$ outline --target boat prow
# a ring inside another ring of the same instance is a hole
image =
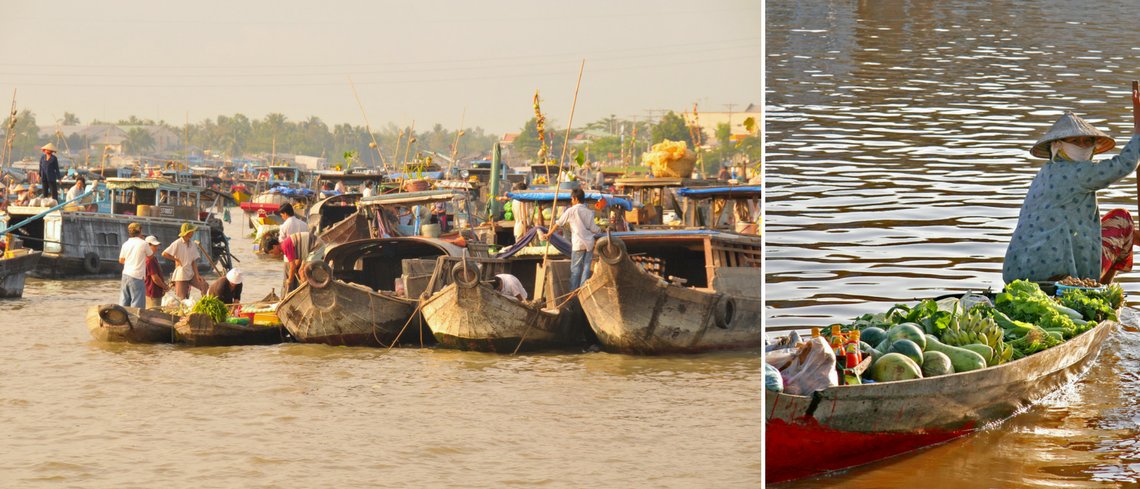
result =
[[[86,320],[89,331],[95,340],[105,342],[148,343],[171,343],[175,340],[174,329],[175,317],[157,310],[124,307],[114,304],[106,304],[89,307]]]

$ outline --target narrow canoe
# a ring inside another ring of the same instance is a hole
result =
[[[778,483],[858,466],[950,440],[1005,420],[1085,373],[1099,354],[1102,344],[1118,323],[1104,321],[1094,328],[1048,350],[1008,363],[980,370],[912,380],[834,387],[805,396],[765,392],[766,483]]]

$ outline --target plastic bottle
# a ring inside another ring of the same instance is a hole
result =
[[[843,374],[846,368],[844,350],[844,343],[845,337],[841,330],[841,326],[837,324],[832,326],[831,332],[830,345],[835,355],[836,361],[836,365],[839,375],[840,384],[843,385]]]
[[[856,330],[848,333],[847,341],[844,346],[844,356],[843,383],[846,385],[857,385],[861,384],[860,374],[855,373],[855,367],[859,365],[862,361],[862,357],[860,347],[860,332]]]

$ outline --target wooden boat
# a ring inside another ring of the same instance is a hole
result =
[[[86,319],[88,329],[95,340],[107,342],[146,343],[170,343],[174,341],[174,325],[176,317],[158,310],[124,307],[113,303],[89,307]]]
[[[7,254],[0,254],[0,298],[17,298],[22,297],[27,272],[35,268],[41,256],[41,252],[27,249],[15,249]]]
[[[299,342],[346,346],[388,346],[398,340],[405,345],[418,344],[422,334],[430,341],[430,332],[418,330],[418,321],[408,324],[415,311],[419,296],[431,278],[416,272],[415,264],[424,260],[434,265],[436,257],[457,255],[462,251],[453,245],[436,239],[415,237],[358,240],[332,247],[326,252],[324,260],[306,263],[306,281],[282,300],[277,309],[277,314],[290,334]]]
[[[30,274],[35,277],[48,278],[113,277],[121,275],[122,266],[118,261],[122,243],[128,238],[127,227],[132,222],[141,223],[144,235],[154,235],[165,245],[177,239],[182,224],[189,221],[199,227],[192,239],[200,243],[208,256],[198,264],[202,272],[212,271],[214,262],[220,262],[226,269],[230,268],[228,241],[223,232],[221,219],[201,210],[205,204],[201,199],[204,189],[160,180],[140,178],[110,178],[93,192],[94,202],[82,208],[61,205],[53,207],[29,207],[11,206],[8,210],[14,224],[8,230],[25,242],[25,246],[44,253]]]
[[[913,380],[833,387],[805,396],[766,391],[764,412],[766,431],[766,482],[770,484],[812,476],[865,464],[957,438],[1009,418],[1085,373],[1099,354],[1103,342],[1118,324],[1106,320],[1094,328],[1052,348],[1018,360],[985,369]]]
[[[372,233],[367,214],[359,210],[357,204],[362,198],[361,194],[352,193],[333,196],[322,200],[310,207],[308,218],[309,227],[312,234],[320,238],[322,243],[329,245],[339,244],[371,237]]]
[[[585,347],[589,341],[583,314],[572,304],[562,304],[561,293],[569,290],[569,260],[544,261],[539,257],[524,257],[520,259],[498,259],[494,258],[468,259],[453,263],[442,263],[433,279],[450,276],[451,281],[423,300],[421,306],[423,316],[434,336],[441,346],[455,349],[504,353]],[[519,278],[533,300],[523,301],[504,296],[486,282],[499,273],[509,273]]]
[[[640,354],[694,353],[711,351],[759,348],[762,344],[761,325],[761,238],[711,230],[681,230],[619,233],[597,240],[592,276],[582,285],[579,297],[592,328],[606,351]]]
[[[243,325],[224,322],[215,322],[209,315],[193,313],[179,319],[174,325],[175,342],[192,346],[228,346],[251,345],[265,345],[283,343],[287,338],[286,331],[280,325],[270,326],[262,326],[255,324]]]

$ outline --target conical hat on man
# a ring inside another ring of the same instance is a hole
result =
[[[45,145],[41,147],[41,150],[46,151],[57,152],[57,150],[54,144],[49,142]]]
[[[1096,137],[1096,143],[1093,154],[1099,154],[1111,150],[1115,145],[1115,141],[1105,133],[1099,130],[1080,117],[1070,112],[1066,112],[1050,129],[1046,134],[1035,143],[1030,152],[1032,156],[1043,158],[1051,158],[1050,144],[1054,141],[1072,137]]]

